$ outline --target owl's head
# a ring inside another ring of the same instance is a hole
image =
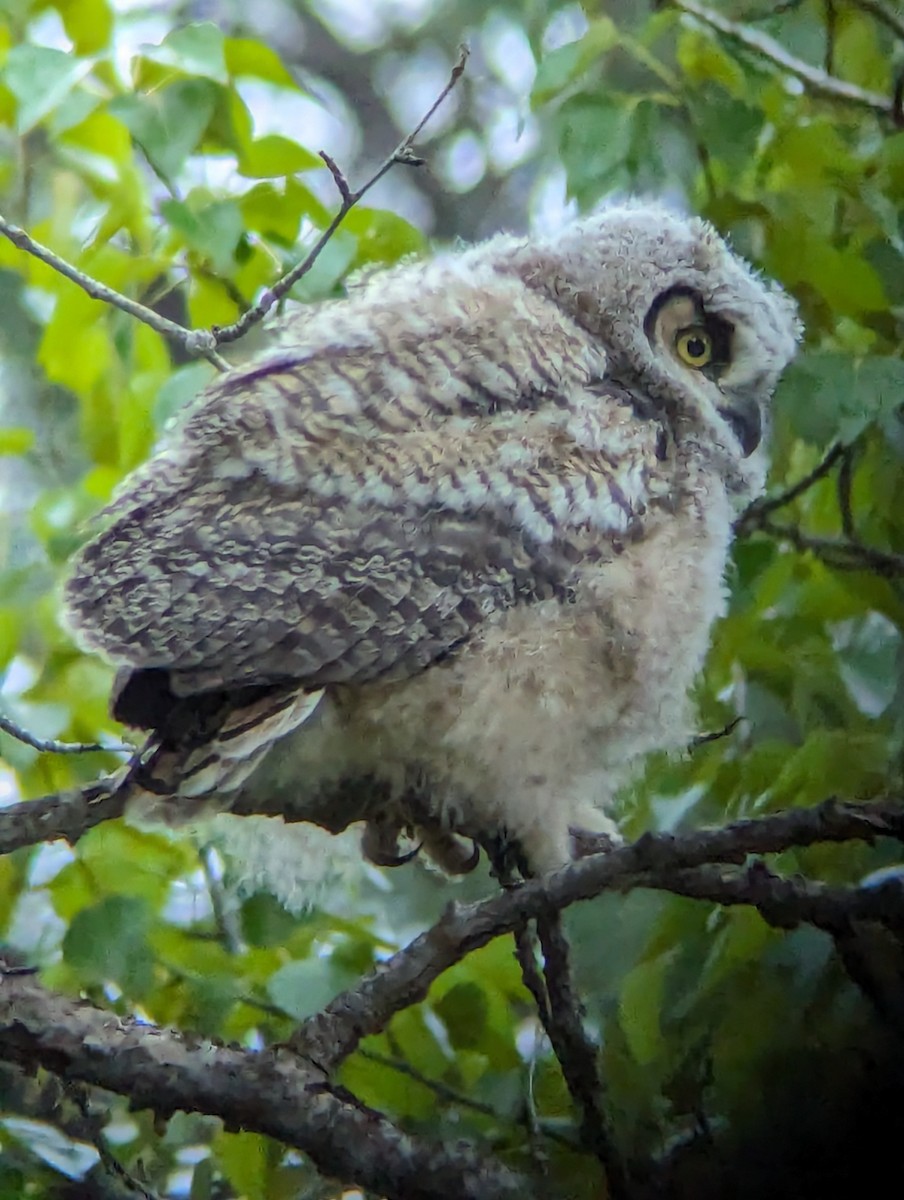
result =
[[[553,290],[559,303],[604,344],[611,374],[654,410],[661,410],[681,435],[700,435],[716,445],[739,466],[761,445],[768,422],[769,403],[779,375],[793,356],[802,331],[793,300],[775,284],[763,279],[732,251],[712,227],[699,218],[681,216],[660,205],[638,201],[612,206],[571,224],[542,244],[544,286]]]

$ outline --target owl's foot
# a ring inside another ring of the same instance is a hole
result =
[[[451,832],[432,832],[421,830],[423,850],[447,875],[460,875],[469,874],[477,867],[480,857],[480,846],[472,840],[463,838]]]
[[[608,853],[625,845],[625,841],[613,824],[612,829],[600,830],[591,830],[574,826],[569,826],[569,834],[571,846],[571,855],[574,860],[599,853]]]
[[[411,861],[421,852],[422,844],[418,843],[412,850],[402,853],[399,848],[399,838],[403,830],[399,824],[373,820],[366,824],[362,838],[361,846],[364,857],[374,865],[385,867],[398,867]]]

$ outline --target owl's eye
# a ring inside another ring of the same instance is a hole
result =
[[[676,336],[675,345],[676,353],[683,363],[691,367],[697,369],[703,368],[710,363],[713,357],[713,349],[712,340],[708,332],[703,327],[692,327],[681,330]]]

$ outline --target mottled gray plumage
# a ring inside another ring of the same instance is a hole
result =
[[[107,509],[104,529],[77,557],[65,596],[69,619],[79,641],[123,668],[114,709],[123,720],[158,732],[146,759],[144,784],[180,803],[212,793],[225,808],[241,790],[326,796],[361,779],[381,780],[388,799],[367,843],[376,856],[413,817],[403,799],[414,788],[434,799],[417,817],[440,858],[447,829],[478,837],[507,831],[541,869],[566,858],[570,826],[587,826],[636,758],[655,746],[677,747],[691,730],[685,697],[720,611],[733,510],[761,490],[765,463],[757,445],[774,381],[793,353],[798,331],[792,302],[737,260],[709,227],[648,204],[607,208],[545,240],[497,238],[470,250],[374,276],[342,302],[302,311],[282,325],[276,346],[215,382]]]

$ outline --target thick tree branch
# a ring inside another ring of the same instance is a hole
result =
[[[712,863],[743,863],[748,855],[773,853],[822,841],[869,840],[885,835],[904,840],[904,809],[889,802],[859,807],[831,801],[815,809],[799,810],[680,835],[648,834],[630,846],[574,862],[543,880],[531,880],[519,887],[468,908],[452,904],[436,924],[305,1023],[293,1037],[293,1045],[328,1071],[353,1051],[363,1037],[380,1032],[399,1009],[423,1000],[435,978],[468,954],[500,935],[513,932],[523,923],[608,890],[651,887],[721,904],[745,904],[757,907],[767,921],[787,927],[806,921],[831,931],[838,921],[862,917],[881,921],[904,912],[904,900],[897,880],[877,888],[828,888],[824,885],[779,879],[764,889],[762,873],[728,872]]]
[[[549,1019],[570,1035],[565,1060],[571,1065],[586,1040],[569,1026],[578,1008],[557,994],[568,983],[561,961],[561,944],[550,924],[550,913],[608,890],[649,887],[717,904],[754,906],[769,924],[786,929],[806,921],[839,938],[860,922],[874,922],[896,931],[904,927],[904,884],[894,877],[875,885],[839,887],[777,876],[761,862],[739,867],[751,853],[765,854],[815,842],[891,836],[904,841],[904,809],[888,800],[870,805],[827,804],[676,836],[649,833],[632,846],[580,860],[541,880],[531,880],[475,905],[452,905],[432,928],[302,1025],[290,1043],[300,1060],[282,1049],[253,1054],[207,1042],[199,1043],[47,993],[33,977],[14,970],[0,976],[0,1057],[25,1065],[40,1064],[57,1073],[128,1095],[133,1104],[165,1115],[179,1108],[220,1116],[228,1125],[257,1130],[304,1151],[323,1170],[386,1194],[429,1200],[449,1195],[486,1200],[514,1195],[519,1183],[503,1168],[463,1146],[441,1151],[404,1135],[382,1117],[334,1093],[327,1077],[365,1036],[381,1031],[396,1012],[422,1000],[440,974],[477,948],[534,920],[542,923]],[[625,1195],[625,1178],[607,1143],[602,1117],[591,1122],[596,1136],[602,1132],[610,1179]],[[597,1082],[578,1094],[599,1098]]]
[[[868,109],[880,116],[895,120],[893,97],[873,92],[834,77],[825,71],[791,55],[779,42],[751,27],[728,19],[713,9],[690,0],[672,0],[674,7],[696,19],[764,61],[768,62],[781,71],[799,80],[810,94],[820,98],[836,101]]]
[[[125,808],[126,792],[116,786],[116,777],[108,776],[91,784],[8,806],[0,811],[0,854],[6,854],[26,846],[62,839],[73,845],[94,826],[122,816]]]
[[[496,1161],[479,1156],[463,1142],[440,1145],[405,1134],[373,1110],[352,1103],[335,1094],[321,1072],[285,1050],[245,1051],[122,1018],[92,1005],[48,992],[32,977],[0,976],[0,1058],[32,1068],[38,1064],[55,1073],[128,1096],[134,1107],[147,1108],[166,1118],[177,1110],[197,1111],[221,1117],[229,1128],[254,1130],[303,1151],[321,1170],[378,1193],[413,1200],[518,1200],[529,1193],[524,1182]]]

